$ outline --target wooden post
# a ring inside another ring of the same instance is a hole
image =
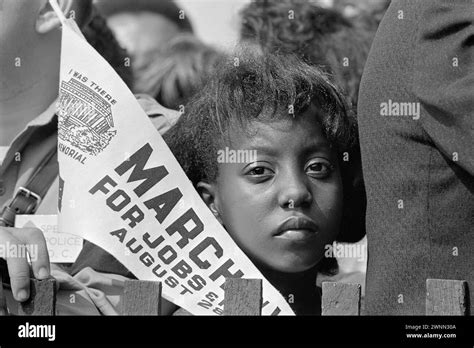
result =
[[[0,271],[0,316],[4,316],[8,315],[8,311],[7,306],[6,297],[3,290],[3,281],[2,276]]]
[[[262,279],[227,278],[224,284],[225,295],[224,298],[224,315],[235,316],[261,316],[262,300]]]
[[[18,304],[18,315],[55,316],[56,298],[56,280],[53,278],[49,278],[44,280],[30,279],[30,298],[26,301]]]
[[[332,282],[322,282],[322,315],[328,316],[333,315],[343,315],[356,316],[360,315],[360,310],[361,288],[360,284],[356,284]]]
[[[445,315],[464,316],[469,315],[467,282],[463,280],[428,279],[426,281],[426,315]]]
[[[122,299],[122,315],[133,315],[156,316],[161,314],[161,282],[157,281],[131,280],[126,280],[124,286],[124,291]]]

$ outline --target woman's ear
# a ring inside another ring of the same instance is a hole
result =
[[[197,185],[198,192],[205,203],[220,223],[223,224],[223,222],[220,213],[220,207],[219,200],[217,196],[217,189],[215,184],[210,184],[206,182],[200,181]]]
[[[60,26],[60,21],[49,2],[49,0],[46,0],[37,17],[35,26],[36,30],[39,34],[46,34]],[[59,6],[62,11],[66,17],[73,17],[75,12],[77,11],[76,7],[78,6],[77,1],[73,0],[57,0]]]

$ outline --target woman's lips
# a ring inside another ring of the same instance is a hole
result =
[[[301,217],[290,217],[283,222],[279,227],[274,237],[284,239],[295,241],[304,241],[308,239],[313,238],[317,235],[318,226],[311,220],[307,218]]]
[[[278,238],[291,240],[298,241],[304,241],[311,238],[314,238],[316,235],[315,231],[313,231],[302,229],[298,229],[300,230],[287,230],[280,234],[275,237]]]

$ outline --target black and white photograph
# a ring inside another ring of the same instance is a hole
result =
[[[474,0],[0,0],[0,346],[120,344],[234,344],[251,345],[378,344],[473,345],[474,298]]]

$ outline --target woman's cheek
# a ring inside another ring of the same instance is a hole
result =
[[[324,215],[326,216],[327,230],[327,237],[328,241],[333,241],[336,237],[339,231],[342,217],[343,207],[343,193],[342,184],[338,185],[335,185],[331,187],[324,199],[325,203]]]
[[[262,203],[258,201],[255,194],[245,194],[245,191],[240,190],[239,194],[235,194],[232,198],[228,196],[229,199],[223,204],[223,220],[225,228],[231,236],[239,245],[244,251],[254,253],[251,251],[257,247],[261,249],[265,234],[262,230],[268,212]]]

